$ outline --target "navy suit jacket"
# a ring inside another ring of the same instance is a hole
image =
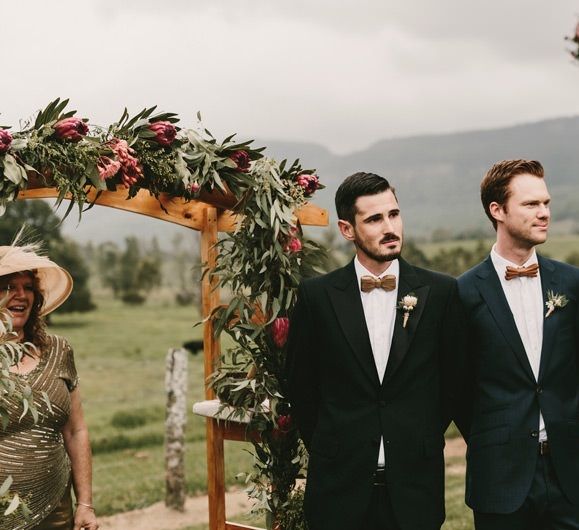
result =
[[[450,421],[458,390],[464,329],[456,279],[414,267],[400,259],[399,298],[413,292],[419,301],[403,328],[403,311],[397,310],[393,339],[385,375],[381,385],[375,365],[353,262],[327,275],[307,280],[300,285],[297,302],[292,314],[287,355],[288,396],[304,442],[309,452],[309,461],[305,501],[305,511],[311,530],[358,530],[372,495],[373,474],[377,465],[380,437],[384,438],[388,491],[401,529],[439,528],[444,518],[444,432]]]
[[[567,296],[568,304],[563,308],[558,308],[543,322],[543,338],[538,381],[534,376],[506,298],[490,257],[458,278],[459,292],[468,318],[472,414],[467,434],[468,442],[466,488],[466,503],[475,510],[490,513],[511,513],[520,507],[529,493],[538,457],[539,409],[544,417],[554,467],[564,493],[575,504],[579,504],[579,354],[578,330],[579,268],[538,256],[544,303],[548,291]]]

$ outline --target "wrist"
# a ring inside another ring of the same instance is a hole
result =
[[[87,508],[93,511],[95,511],[95,509],[91,502],[89,503],[77,501],[75,504],[76,507],[82,506]]]

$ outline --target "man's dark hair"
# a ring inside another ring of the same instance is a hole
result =
[[[386,179],[373,173],[357,172],[344,180],[336,192],[335,199],[336,210],[339,219],[347,221],[354,225],[355,223],[355,215],[357,212],[355,204],[357,199],[362,196],[375,195],[390,190],[395,194],[395,190]]]
[[[517,160],[505,160],[495,163],[488,171],[485,175],[481,183],[480,189],[481,193],[481,201],[486,214],[491,221],[496,231],[497,226],[497,222],[491,214],[490,209],[490,203],[495,202],[502,206],[506,210],[506,203],[510,196],[510,191],[509,186],[511,181],[515,176],[523,174],[529,174],[538,178],[544,178],[544,169],[540,162],[532,160],[515,159]]]

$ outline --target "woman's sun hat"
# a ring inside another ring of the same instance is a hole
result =
[[[46,315],[58,308],[69,296],[72,290],[73,284],[72,278],[67,271],[40,253],[41,249],[40,244],[32,243],[17,245],[18,235],[14,244],[7,246],[0,246],[0,276],[30,271],[38,278],[40,289],[44,297],[44,303],[40,311],[41,316]]]

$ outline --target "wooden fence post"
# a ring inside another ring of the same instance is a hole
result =
[[[166,358],[166,365],[165,386],[167,397],[165,447],[166,485],[166,492],[165,503],[167,507],[180,511],[184,511],[186,492],[185,467],[184,465],[185,447],[184,431],[187,417],[186,403],[187,393],[187,376],[188,352],[184,349],[169,349]]]

